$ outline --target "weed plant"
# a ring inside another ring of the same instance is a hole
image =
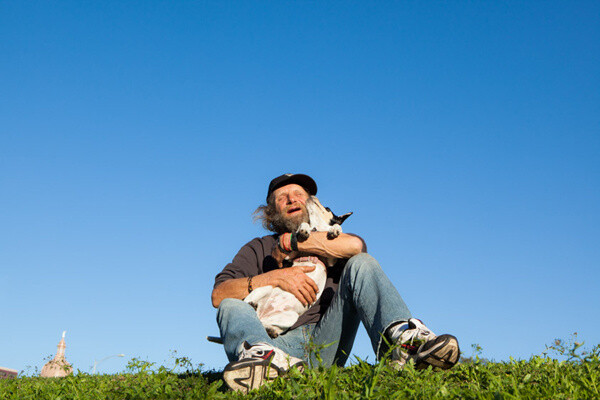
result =
[[[501,399],[600,399],[600,344],[589,351],[582,350],[582,343],[557,341],[541,355],[522,360],[511,359],[507,362],[493,362],[480,358],[481,349],[476,344],[474,356],[460,361],[458,365],[448,371],[416,370],[411,363],[399,372],[390,367],[385,359],[374,365],[360,359],[348,368],[314,366],[303,373],[294,370],[288,375],[245,395],[227,390],[220,371],[203,371],[202,365],[194,366],[187,357],[174,358],[174,366],[166,367],[138,359],[132,359],[123,373],[112,375],[92,375],[80,371],[66,378],[42,378],[31,376],[21,376],[15,379],[0,380],[0,399],[54,399],[235,399],[239,398],[258,399],[426,399],[433,398]]]

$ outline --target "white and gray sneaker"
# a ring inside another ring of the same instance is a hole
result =
[[[259,387],[265,383],[273,380],[280,376],[286,374],[293,366],[303,371],[306,364],[303,360],[291,356],[279,349],[263,342],[251,345],[244,340],[238,355],[238,361],[231,362],[225,368],[223,374],[223,378],[227,384],[232,390],[241,391],[245,393]]]
[[[391,328],[388,334],[391,340],[396,346],[392,352],[392,365],[396,368],[401,369],[410,360],[414,360],[416,369],[423,369],[428,367],[429,365],[443,369],[448,369],[454,366],[458,362],[460,355],[460,351],[457,339],[452,335],[446,334],[437,336],[430,330],[418,319],[412,318],[407,321],[396,325]]]

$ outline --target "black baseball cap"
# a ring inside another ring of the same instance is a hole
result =
[[[312,178],[307,175],[301,174],[294,174],[289,173],[282,175],[275,178],[270,182],[267,195],[267,201],[272,192],[281,187],[290,184],[297,184],[301,186],[311,195],[316,195],[317,191],[317,187],[316,183]]]

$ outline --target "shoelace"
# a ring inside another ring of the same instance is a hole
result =
[[[401,334],[401,347],[413,352],[417,351],[420,346],[427,341],[429,337],[432,333],[430,330],[424,329],[417,325],[415,328],[409,329],[405,331]]]
[[[255,345],[248,349],[243,349],[240,355],[240,359],[247,358],[257,358],[266,359],[270,357],[274,353],[274,349],[268,346],[264,345]]]
[[[295,365],[301,365],[305,362],[300,359],[292,357],[280,350],[266,343],[258,343],[258,344],[251,346],[247,349],[244,345],[239,353],[239,360],[251,358],[258,359],[268,360],[278,367],[286,370]]]
[[[391,342],[394,343],[400,340],[402,333],[408,329],[409,325],[407,321],[402,321],[391,327],[388,331],[388,337]]]

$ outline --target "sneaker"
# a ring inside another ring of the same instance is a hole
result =
[[[392,352],[392,365],[400,370],[409,360],[413,360],[417,369],[423,369],[428,367],[429,365],[443,369],[448,369],[454,366],[458,362],[460,355],[460,351],[457,339],[453,336],[448,334],[437,336],[430,330],[418,319],[412,318],[406,322],[399,324],[391,328],[390,337],[397,346]]]
[[[302,360],[298,358],[290,356],[281,350],[266,343],[259,343],[251,346],[248,342],[244,341],[238,357],[238,361],[231,362],[224,368],[223,377],[228,386],[233,390],[240,391],[247,393],[251,390],[258,388],[265,383],[273,380],[280,376],[286,374],[293,366],[303,371],[306,363]]]

